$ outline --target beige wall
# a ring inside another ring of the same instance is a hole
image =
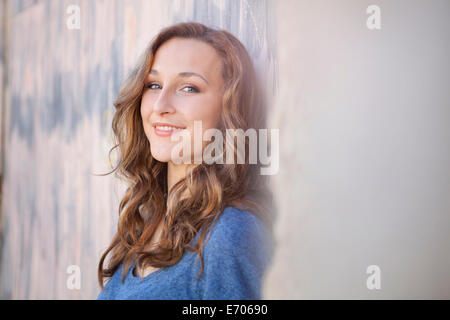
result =
[[[279,90],[273,117],[273,126],[280,128],[281,165],[276,182],[281,216],[278,224],[279,252],[266,286],[267,297],[277,299],[330,298],[385,299],[450,298],[450,89],[450,44],[449,1],[323,1],[277,1],[276,11],[277,25],[277,54],[279,65]],[[366,267],[377,264],[381,271],[381,290],[368,290],[366,286]],[[381,30],[368,30],[366,8],[375,3],[381,8]]]

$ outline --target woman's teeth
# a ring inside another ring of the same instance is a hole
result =
[[[163,131],[171,131],[175,130],[179,131],[177,130],[182,130],[182,128],[178,128],[166,126],[156,126],[157,129]]]

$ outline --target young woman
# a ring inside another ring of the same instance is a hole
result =
[[[261,175],[259,164],[248,163],[249,139],[245,139],[245,164],[225,161],[228,150],[225,144],[230,142],[224,138],[222,151],[215,150],[214,157],[225,159],[210,164],[194,162],[173,162],[173,150],[177,143],[172,136],[190,133],[192,146],[195,138],[194,121],[200,121],[202,138],[207,129],[217,129],[226,137],[226,129],[264,129],[266,120],[264,94],[258,84],[252,62],[246,50],[239,40],[226,31],[212,29],[198,23],[190,22],[177,24],[164,29],[155,37],[143,55],[139,64],[122,87],[114,104],[116,108],[112,126],[120,153],[120,160],[116,169],[129,186],[119,206],[118,231],[99,261],[98,274],[101,291],[97,299],[260,299],[263,279],[274,252],[274,240],[272,232],[274,213],[272,197],[266,177]],[[201,148],[182,149],[183,159],[194,159],[195,155],[205,150],[208,142],[202,139]],[[233,140],[233,158],[239,153]],[[105,259],[111,252],[111,256],[106,267]]]

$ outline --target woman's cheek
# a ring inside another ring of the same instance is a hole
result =
[[[212,99],[199,99],[194,105],[190,106],[189,111],[190,118],[197,120],[202,120],[202,125],[205,127],[210,127],[214,126],[217,118],[218,118],[220,109],[215,105],[215,101],[212,101]]]
[[[144,120],[145,121],[149,121],[151,115],[153,110],[151,101],[149,101],[149,99],[142,101],[141,112],[142,117]]]

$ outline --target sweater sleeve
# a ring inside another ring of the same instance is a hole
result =
[[[224,212],[214,229],[204,249],[204,267],[201,285],[201,295],[204,300],[243,300],[247,299],[260,300],[264,274],[271,259],[273,247],[272,239],[269,234],[267,229],[257,217],[250,213],[232,207],[228,212]]]

